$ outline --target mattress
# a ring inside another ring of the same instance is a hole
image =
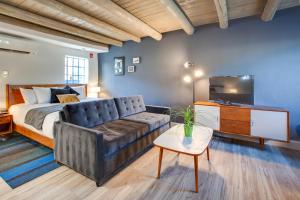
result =
[[[9,108],[9,113],[13,115],[13,122],[17,125],[24,127],[34,132],[47,137],[53,139],[53,137],[54,123],[59,120],[59,112],[57,112],[51,113],[46,116],[42,126],[42,130],[38,130],[35,128],[25,123],[25,118],[28,111],[35,108],[46,107],[54,105],[58,105],[56,104],[45,103],[43,104],[34,104],[30,105],[22,104],[18,104],[14,105]],[[87,99],[82,99],[79,101],[84,102],[90,101],[101,100],[98,98],[85,98]]]

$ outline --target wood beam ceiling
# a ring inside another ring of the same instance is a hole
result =
[[[262,20],[267,22],[272,20],[282,0],[267,0],[267,2],[264,9],[262,14],[261,17]]]
[[[123,41],[132,40],[137,42],[141,41],[139,37],[119,29],[113,26],[88,15],[70,7],[64,4],[54,0],[21,0],[23,1],[17,0],[2,0],[5,2],[19,7],[26,10],[66,23],[70,24],[92,31],[96,32],[115,39]]]
[[[149,36],[157,40],[161,40],[162,36],[162,34],[157,31],[124,9],[117,4],[110,0],[58,0],[63,3],[64,3],[82,11],[86,13],[103,13],[103,14],[113,18],[119,18],[120,23],[122,23],[126,24],[131,27],[135,30],[138,30],[143,33],[143,35]]]
[[[46,29],[55,34],[59,33],[68,37],[76,37],[83,40],[93,42],[100,44],[107,44],[121,46],[123,41],[132,40],[137,42],[141,41],[140,37],[149,36],[157,40],[162,38],[161,33],[175,30],[182,29],[188,34],[193,34],[194,30],[194,26],[219,22],[220,28],[227,28],[230,19],[236,19],[261,14],[262,21],[268,21],[272,20],[277,10],[280,10],[300,5],[300,0],[196,0],[0,0],[0,14],[24,21]]]
[[[228,21],[227,4],[227,0],[214,0],[214,3],[216,8],[219,21],[219,24],[220,28],[224,29],[228,28]]]
[[[108,46],[104,44],[96,42],[79,37],[51,29],[41,26],[24,21],[6,16],[0,14],[0,31],[25,37],[33,39],[50,43],[61,46],[78,49],[83,50],[98,52],[108,52]]]
[[[117,40],[113,39],[91,32],[87,31],[83,29],[72,26],[44,17],[38,15],[12,6],[1,3],[0,4],[0,14],[15,18],[32,23],[49,28],[66,33],[91,40],[97,42],[101,43],[114,45],[118,46],[122,46],[122,42]]]
[[[187,34],[192,35],[194,32],[194,28],[193,26],[187,17],[178,5],[172,0],[160,0],[160,1],[165,8],[174,16],[181,26],[182,28]]]

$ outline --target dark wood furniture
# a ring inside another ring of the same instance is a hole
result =
[[[9,109],[12,105],[24,103],[24,101],[20,91],[20,88],[31,89],[34,87],[50,87],[48,88],[55,87],[63,87],[67,85],[65,84],[45,84],[25,85],[11,85],[7,84],[6,87],[6,101],[7,109]],[[48,147],[52,149],[54,148],[54,140],[26,128],[20,125],[14,124],[13,125],[13,130],[23,135]],[[84,86],[86,95],[87,95],[87,84],[67,84],[74,87],[79,86]]]
[[[9,134],[12,133],[13,129],[13,122],[12,118],[13,119],[12,115],[8,114],[0,114],[0,136],[4,136]]]

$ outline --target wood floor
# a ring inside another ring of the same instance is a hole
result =
[[[156,199],[210,199],[214,200],[223,199],[235,199],[240,200],[249,199],[253,199],[257,200],[262,199],[300,199],[300,151],[296,151],[278,148],[273,146],[266,146],[264,151],[255,146],[232,143],[226,140],[217,138],[212,141],[210,152],[210,164],[206,158],[206,154],[202,155],[199,160],[199,194],[194,193],[194,165],[192,156],[179,155],[165,150],[162,166],[161,178],[159,180],[155,179],[157,172],[158,156],[159,152],[158,148],[153,148],[101,187],[97,188],[94,182],[84,177],[65,167],[61,167],[47,174],[13,190],[9,191],[4,195],[0,196],[0,200],[9,199],[65,199],[106,199]]]

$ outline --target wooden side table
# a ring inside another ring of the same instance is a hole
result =
[[[3,114],[1,115],[0,116],[0,137],[5,136],[11,133],[12,133],[13,129],[13,116],[9,114]]]

